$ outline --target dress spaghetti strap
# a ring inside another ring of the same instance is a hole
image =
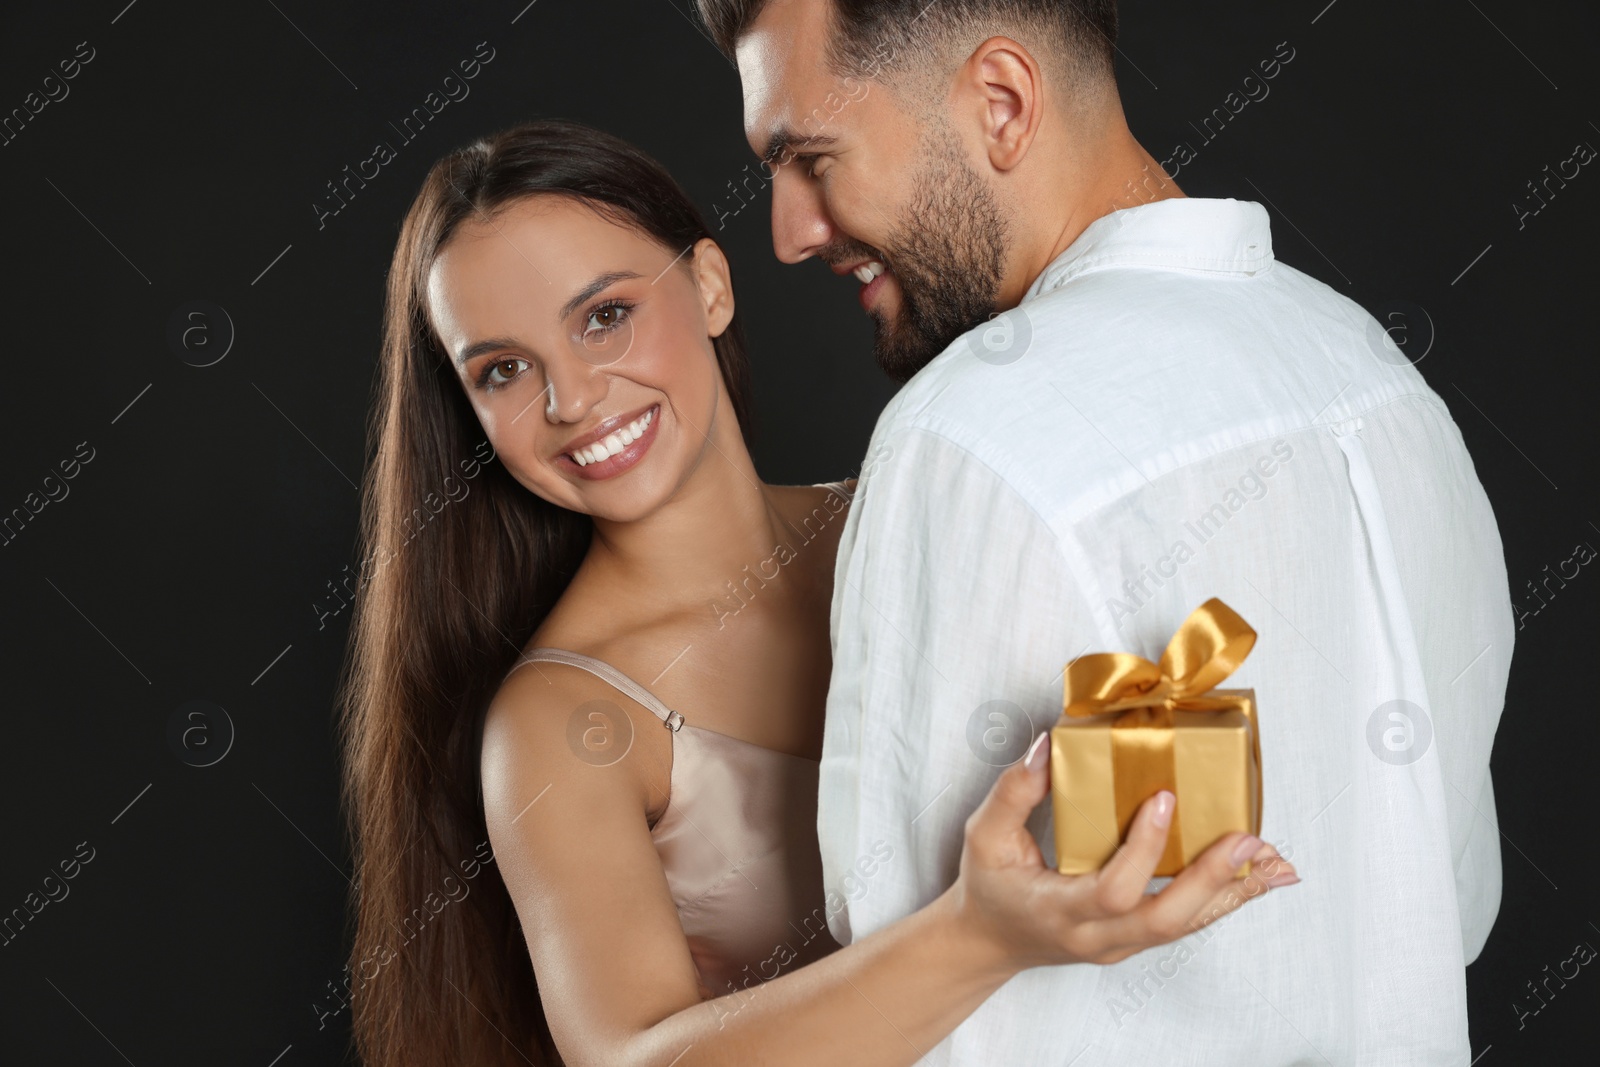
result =
[[[850,500],[852,496],[852,491],[846,487],[846,480],[838,480],[818,484],[822,487],[829,488],[833,490],[846,500]]]
[[[669,708],[643,686],[610,664],[590,656],[553,647],[540,647],[531,650],[518,660],[512,671],[529,662],[548,661],[575,666],[592,673],[651,710],[670,730],[679,731],[684,721],[683,715]]]

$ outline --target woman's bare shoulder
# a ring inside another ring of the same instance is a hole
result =
[[[786,518],[797,525],[807,517],[816,517],[819,510],[831,514],[845,512],[853,498],[857,482],[855,478],[820,483],[801,485],[773,485],[768,487],[779,495],[779,501]]]
[[[653,823],[665,808],[670,788],[671,738],[653,714],[594,673],[572,664],[528,659],[524,651],[491,700],[484,719],[480,765],[485,801],[519,807],[533,798],[522,793],[558,783],[596,788],[637,800],[648,821]]]

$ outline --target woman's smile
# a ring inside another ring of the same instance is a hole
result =
[[[594,429],[574,439],[556,458],[557,464],[581,478],[588,480],[601,480],[614,477],[630,469],[640,461],[657,436],[660,409],[658,402],[641,411],[604,420]]]

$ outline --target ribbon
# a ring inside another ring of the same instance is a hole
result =
[[[1064,673],[1064,715],[1078,718],[1123,711],[1112,723],[1112,768],[1119,839],[1124,839],[1135,811],[1143,801],[1164,787],[1176,794],[1174,709],[1195,712],[1220,712],[1240,706],[1236,700],[1203,696],[1240,667],[1256,641],[1256,632],[1220,599],[1211,598],[1193,612],[1175,632],[1158,665],[1132,653],[1099,653],[1082,656],[1068,665]],[[1159,869],[1177,870],[1183,866],[1180,814],[1175,809]],[[1251,705],[1245,705],[1259,766],[1259,741]],[[1258,775],[1256,805],[1260,806]]]

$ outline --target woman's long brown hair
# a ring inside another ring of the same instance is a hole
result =
[[[678,254],[710,233],[694,204],[658,163],[623,140],[579,124],[549,120],[517,125],[452,153],[432,166],[402,225],[389,274],[379,380],[371,416],[360,530],[363,564],[339,698],[339,729],[344,761],[343,801],[355,856],[354,939],[349,961],[354,1044],[366,1067],[460,1064],[484,1067],[560,1064],[540,1007],[535,978],[516,912],[489,854],[479,772],[483,712],[521,649],[565,589],[588,547],[593,527],[588,517],[550,504],[516,482],[494,458],[457,376],[425,313],[426,278],[436,255],[464,221],[486,219],[525,196],[568,196]],[[737,318],[713,344],[738,425],[749,434],[748,365]]]

